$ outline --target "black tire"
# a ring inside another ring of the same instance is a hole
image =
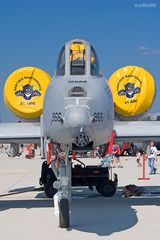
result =
[[[53,181],[47,181],[47,182],[44,186],[44,191],[47,197],[49,198],[53,198],[56,193],[57,193],[57,188],[56,190],[53,186]]]
[[[110,197],[114,195],[116,191],[116,186],[114,182],[110,180],[106,181],[105,181],[96,186],[97,191],[103,196],[106,197]]]
[[[48,167],[50,166],[47,164],[47,161],[44,161],[41,168],[41,176],[39,181],[40,185],[44,185],[49,181],[55,181],[56,179],[55,175],[54,174],[52,169]]]
[[[69,213],[69,200],[67,199],[61,199],[59,203],[59,224],[60,228],[68,228],[70,224]]]

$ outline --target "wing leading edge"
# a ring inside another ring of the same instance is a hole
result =
[[[116,133],[115,136],[115,140],[118,141],[131,141],[135,142],[150,141],[160,141],[160,121],[115,121],[114,124],[114,129]],[[40,122],[35,122],[37,123],[1,123],[0,126],[0,143],[36,143],[40,144],[42,135],[41,133],[41,129]]]
[[[160,141],[160,121],[115,121],[114,124],[114,129],[116,133],[115,136],[115,140],[118,141],[131,141],[135,142],[150,141]]]
[[[21,123],[0,123],[0,143],[37,143],[39,144],[41,140],[41,129],[40,122],[25,123]]]

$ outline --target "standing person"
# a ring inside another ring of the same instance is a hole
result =
[[[100,153],[100,148],[98,146],[96,149],[96,156],[100,158],[101,154]]]
[[[155,162],[157,159],[157,149],[154,145],[154,142],[151,142],[149,147],[148,150],[149,155],[148,156],[148,165],[150,169],[150,174],[155,174],[157,170],[157,168],[155,168]]]
[[[113,167],[117,167],[115,166],[119,167],[123,167],[120,162],[120,158],[119,157],[120,153],[120,149],[118,144],[114,144],[112,148],[113,163]]]
[[[24,144],[20,144],[21,152],[22,154],[24,151]]]
[[[140,167],[141,167],[142,163],[141,165],[141,161],[142,153],[139,151],[138,150],[136,154],[137,158],[137,166]]]

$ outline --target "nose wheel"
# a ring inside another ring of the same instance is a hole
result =
[[[107,197],[111,197],[115,194],[116,190],[116,186],[115,182],[114,182],[110,180],[105,180],[107,181],[104,181],[100,183],[98,183],[100,184],[96,186],[96,189],[102,196]]]
[[[59,224],[60,228],[68,228],[70,225],[69,210],[69,200],[67,199],[60,199],[59,204]]]

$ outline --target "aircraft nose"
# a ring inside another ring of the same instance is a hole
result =
[[[88,109],[85,107],[71,107],[67,110],[65,118],[65,122],[66,126],[74,128],[80,126],[87,126],[90,122],[90,115]]]
[[[81,147],[88,145],[90,138],[89,130],[89,126],[91,121],[89,110],[85,107],[73,106],[74,107],[69,107],[67,110],[65,120],[65,125],[69,130],[70,128],[70,133],[74,139],[74,142],[76,146]]]

